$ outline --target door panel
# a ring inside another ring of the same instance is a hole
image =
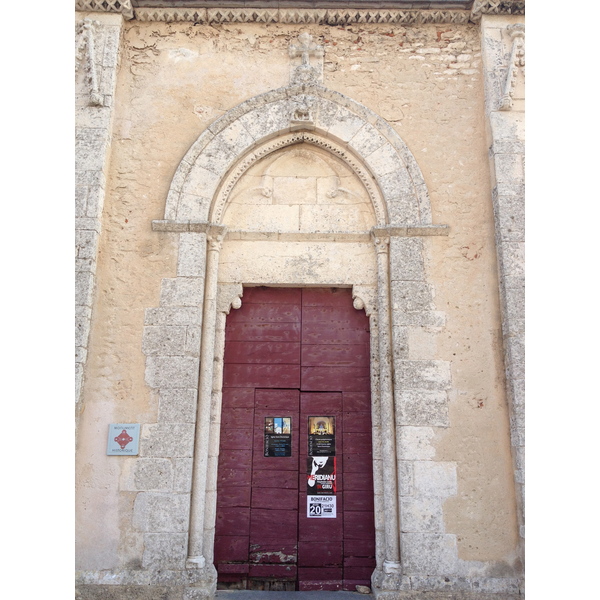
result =
[[[353,309],[350,289],[245,288],[242,307],[227,316],[215,539],[215,559],[220,587],[280,590],[354,590],[357,584],[368,585],[375,565],[375,539],[373,509],[369,326],[365,312]],[[312,416],[335,416],[336,486],[337,518],[307,518],[308,417]],[[291,456],[264,456],[266,417],[291,417]]]

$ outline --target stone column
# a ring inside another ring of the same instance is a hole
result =
[[[215,343],[210,425],[207,476],[203,550],[206,563],[210,564],[214,562],[214,542],[216,518],[218,463],[220,444],[222,397],[226,324],[227,316],[232,309],[240,309],[242,304],[243,286],[239,284],[219,284],[218,289]]]
[[[200,376],[194,459],[190,522],[187,568],[207,568],[203,545],[205,522],[206,495],[211,405],[217,314],[217,287],[219,256],[226,228],[214,225],[207,229],[207,251],[201,347],[200,352]]]
[[[399,524],[396,445],[392,361],[389,285],[389,236],[387,232],[372,230],[377,258],[377,271],[378,287],[377,296],[379,357],[380,379],[380,405],[382,448],[382,460],[384,468],[383,487],[383,499],[385,518],[385,558],[383,562],[383,572],[381,580],[376,583],[383,589],[399,589],[401,580],[400,548],[399,539]]]
[[[76,47],[77,51],[76,72],[75,214],[76,238],[76,360],[76,402],[80,402],[83,385],[84,368],[86,363],[92,310],[95,291],[97,257],[107,176],[110,157],[116,85],[123,17],[119,14],[94,13],[79,13],[76,25]]]
[[[524,320],[525,290],[524,265],[525,214],[524,173],[524,108],[525,30],[522,17],[498,15],[483,15],[481,22],[482,53],[485,81],[485,108],[489,150],[498,270],[506,381],[506,389],[510,420],[515,484],[521,540],[521,558],[524,553],[524,422],[525,408],[524,387],[525,368],[524,343],[525,339]]]

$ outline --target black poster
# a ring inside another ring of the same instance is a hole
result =
[[[312,417],[308,417],[308,456],[335,456],[335,417],[331,416],[324,416]]]
[[[290,457],[292,454],[291,439],[291,417],[266,417],[264,429],[264,457]]]

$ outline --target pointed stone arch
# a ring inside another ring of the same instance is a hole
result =
[[[390,125],[368,108],[341,94],[315,84],[281,88],[250,99],[235,107],[214,122],[202,133],[183,158],[174,175],[167,197],[164,219],[173,222],[220,222],[223,207],[231,190],[239,178],[256,160],[282,147],[303,142],[321,146],[340,158],[358,175],[368,192],[377,216],[377,225],[397,227],[432,225],[429,195],[422,174],[412,153]]]

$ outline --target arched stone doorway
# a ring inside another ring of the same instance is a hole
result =
[[[402,433],[394,405],[409,365],[405,327],[439,324],[440,315],[431,310],[431,286],[427,283],[422,254],[422,235],[446,235],[446,227],[432,225],[427,189],[414,158],[392,128],[366,108],[321,86],[300,86],[278,89],[234,108],[206,130],[183,158],[170,187],[164,220],[153,222],[154,230],[180,232],[177,278],[165,284],[171,296],[186,297],[185,310],[167,308],[160,313],[163,327],[187,326],[189,339],[199,341],[199,357],[148,356],[147,381],[152,387],[198,393],[189,530],[188,569],[197,569],[198,592],[210,597],[215,588],[214,538],[225,322],[229,310],[241,307],[244,285],[351,287],[355,309],[365,309],[370,319],[371,351],[371,400],[374,448],[373,460],[377,562],[372,582],[377,589],[401,589],[399,460],[396,436]],[[402,447],[420,442],[408,436]],[[416,303],[421,307],[416,317],[410,305]],[[156,375],[157,370],[171,374],[165,378]]]

